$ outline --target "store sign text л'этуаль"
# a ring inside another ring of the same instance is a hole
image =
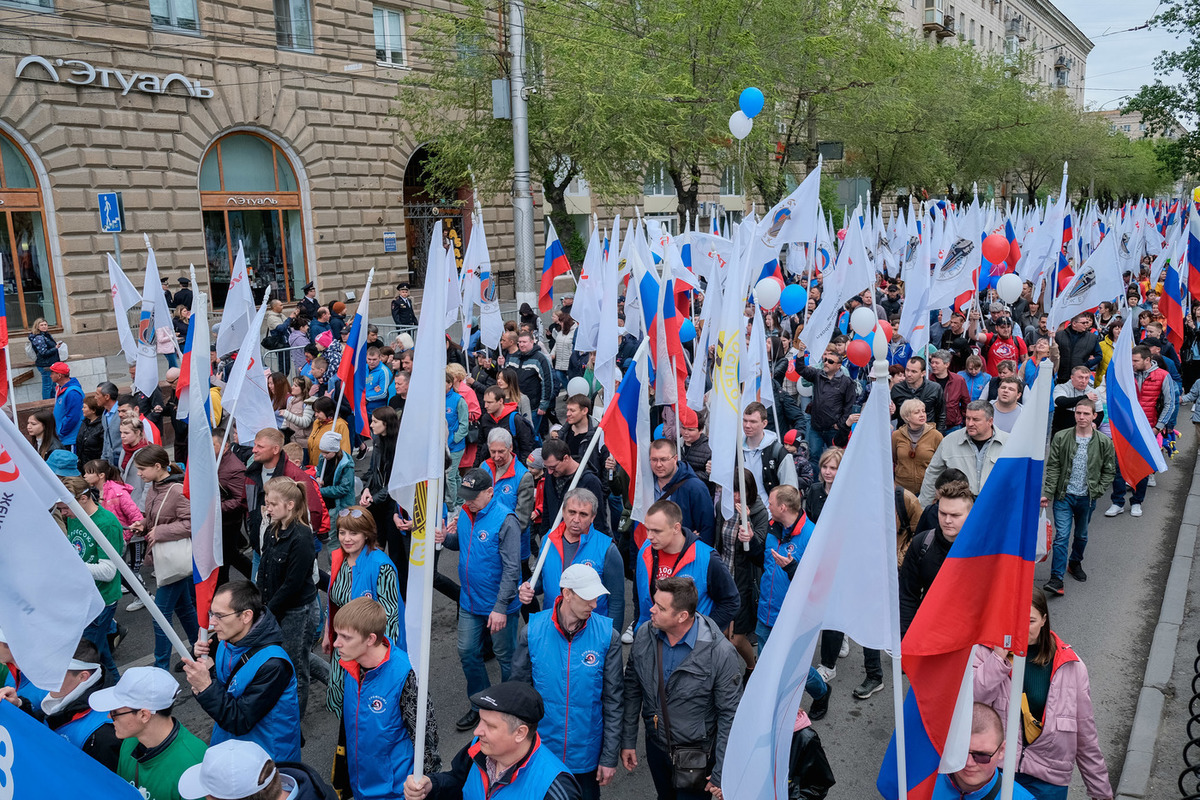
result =
[[[127,75],[119,69],[108,67],[96,67],[87,62],[73,59],[57,59],[51,60],[35,55],[28,55],[18,62],[14,77],[21,78],[28,67],[35,65],[42,68],[52,82],[83,86],[94,86],[119,91],[123,95],[127,95],[132,91],[155,95],[167,94],[169,89],[176,85],[190,97],[205,99],[213,97],[213,89],[201,86],[200,81],[175,72],[163,76],[138,72]],[[42,73],[34,72],[30,78]]]

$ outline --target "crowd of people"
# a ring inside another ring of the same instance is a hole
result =
[[[62,686],[48,692],[27,680],[0,633],[1,697],[28,712],[153,798],[325,798],[358,798],[492,797],[597,798],[620,766],[635,771],[642,753],[660,800],[720,797],[724,753],[736,709],[833,484],[872,378],[847,358],[849,316],[861,306],[898,323],[904,287],[881,277],[880,284],[851,299],[826,350],[808,354],[798,338],[806,316],[767,310],[765,322],[774,405],[748,401],[742,414],[742,475],[733,491],[736,514],[724,516],[705,411],[655,405],[649,458],[654,496],[643,520],[633,520],[630,479],[600,443],[592,355],[577,351],[570,297],[545,320],[526,305],[505,327],[497,349],[447,338],[444,387],[412,386],[414,306],[406,283],[399,286],[390,311],[399,335],[386,344],[370,325],[366,348],[368,436],[360,435],[347,404],[337,405],[337,369],[349,331],[342,302],[319,305],[312,284],[288,313],[274,300],[262,337],[286,356],[268,378],[278,425],[258,432],[250,447],[227,435],[219,395],[234,361],[212,355],[212,445],[218,458],[224,562],[209,613],[211,636],[200,636],[190,563],[180,570],[178,550],[191,536],[189,499],[182,490],[187,424],[177,419],[176,368],[151,396],[106,382],[85,393],[42,324],[28,337],[54,403],[27,416],[28,440],[126,560],[167,620],[178,619],[192,652],[173,666],[170,639],[156,624],[153,665],[119,672],[113,651],[125,634],[114,615],[128,584],[65,505],[56,511],[100,590],[106,610],[87,628]],[[1166,340],[1156,293],[1145,274],[1126,277],[1129,295],[1120,308],[1106,304],[1052,332],[1030,285],[1011,307],[988,292],[967,311],[932,315],[930,345],[916,351],[896,332],[888,348],[901,631],[907,630],[1004,447],[1038,366],[1049,361],[1055,376],[1042,502],[1053,527],[1050,579],[1032,595],[1017,783],[1039,800],[1063,799],[1077,766],[1092,798],[1112,798],[1082,661],[1050,628],[1048,598],[1066,594],[1065,577],[1084,582],[1088,526],[1097,502],[1110,495],[1106,516],[1141,516],[1153,476],[1130,488],[1121,477],[1105,413],[1105,369],[1122,326],[1135,325],[1137,402],[1169,446],[1182,401],[1200,398],[1200,346],[1193,308],[1181,353]],[[475,736],[442,770],[436,710],[430,700],[422,715],[404,624],[413,510],[399,506],[387,491],[406,404],[444,398],[447,450],[440,546],[457,552],[457,579],[437,572],[435,588],[457,605],[457,648],[467,688],[455,727]],[[955,797],[994,797],[1010,690],[1012,653],[979,649],[970,755],[965,770],[938,778]],[[795,726],[789,770],[791,797],[822,799],[836,781],[814,725],[826,715],[847,641],[838,631],[824,631]],[[315,689],[342,724],[332,776],[304,766],[303,725]],[[207,746],[171,717],[180,689],[173,667],[214,725]],[[864,651],[864,678],[849,694],[860,701],[884,689],[880,651]],[[618,368],[628,370],[638,340],[621,329]],[[411,777],[419,740],[426,777]],[[809,312],[821,295],[816,282],[809,287]],[[501,681],[494,684],[486,663],[494,657]]]

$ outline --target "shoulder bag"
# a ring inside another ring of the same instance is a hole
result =
[[[658,696],[662,718],[664,734],[672,767],[672,780],[674,788],[678,789],[698,792],[703,791],[708,781],[708,767],[709,753],[708,748],[692,746],[675,746],[673,742],[663,675],[663,651],[662,640],[656,636],[656,642],[658,658],[657,670],[658,684]]]
[[[176,582],[192,574],[192,542],[190,538],[158,542],[152,545],[154,570],[156,583],[161,586]],[[179,485],[173,483],[164,495],[156,514],[153,527],[157,527],[160,516],[171,491]]]

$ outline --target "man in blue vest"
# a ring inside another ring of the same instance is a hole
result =
[[[387,404],[394,391],[394,382],[392,374],[388,367],[380,362],[380,347],[376,345],[368,345],[365,359],[368,370],[365,381],[365,393],[366,407],[368,414]]]
[[[479,708],[480,720],[474,732],[476,737],[453,758],[450,771],[406,779],[404,790],[405,800],[577,800],[582,797],[577,783],[560,759],[543,744],[537,732],[538,724],[544,715],[544,703],[537,691],[527,683],[511,681],[493,686],[472,696],[470,701]]]
[[[526,468],[515,459],[513,449],[513,438],[505,428],[493,428],[488,434],[486,442],[489,458],[485,460],[481,466],[490,474],[493,482],[493,492],[497,499],[511,510],[516,508],[520,483],[526,472]]]
[[[618,627],[608,618],[595,613],[598,601],[610,593],[594,569],[586,564],[572,564],[562,574],[559,582],[561,593],[550,610],[533,615],[519,635],[512,679],[532,683],[544,699],[548,711],[541,725],[542,744],[559,757],[573,774],[585,800],[599,800],[599,787],[608,784],[615,775],[622,727],[623,656]]]
[[[438,529],[434,537],[447,548],[460,551],[458,566],[460,585],[457,647],[466,680],[468,696],[486,690],[491,682],[482,658],[485,630],[490,632],[502,680],[508,680],[515,646],[520,604],[516,594],[520,577],[520,529],[515,516],[508,507],[495,498],[490,474],[482,468],[473,468],[463,477],[459,487],[459,496],[463,505],[449,527]],[[456,722],[458,731],[466,731],[479,724],[478,714],[472,707]]]
[[[559,527],[546,536],[543,546],[549,547],[536,588],[526,581],[520,586],[519,595],[523,604],[531,603],[537,590],[544,593],[546,607],[552,606],[559,594],[560,578],[566,568],[576,564],[586,565],[603,575],[604,595],[599,598],[596,612],[612,619],[619,627],[624,622],[624,568],[619,549],[610,537],[596,530],[593,524],[599,509],[599,499],[588,489],[576,488],[565,495],[563,502],[563,520]]]
[[[183,661],[187,680],[200,706],[215,721],[210,743],[215,745],[232,738],[256,742],[274,757],[282,761],[300,761],[300,716],[295,670],[282,645],[282,632],[273,615],[265,608],[259,589],[250,581],[233,581],[219,588],[212,599],[209,616],[219,640],[215,659],[209,657],[211,642],[199,640],[193,649],[198,661]]]
[[[121,746],[113,725],[107,715],[90,709],[90,697],[104,687],[105,681],[98,651],[93,643],[84,638],[77,647],[60,688],[47,694],[38,706],[34,706],[28,698],[18,694],[15,688],[7,686],[0,688],[0,699],[6,700],[45,724],[52,730],[115,773],[117,769]],[[9,757],[12,752],[11,742],[7,747]],[[13,788],[10,782],[5,788]]]
[[[698,610],[713,621],[720,630],[725,630],[734,619],[740,604],[740,597],[732,576],[712,547],[699,540],[695,532],[683,532],[681,508],[673,501],[664,499],[655,502],[648,510],[643,524],[648,538],[639,551],[635,566],[636,589],[639,600],[639,615],[635,628],[649,621],[657,580],[678,575],[685,575],[692,578],[698,594]]]
[[[370,597],[358,597],[339,609],[334,625],[336,647],[345,676],[342,722],[345,728],[347,771],[354,797],[363,800],[397,800],[403,795],[403,781],[413,770],[415,755],[417,679],[406,653],[386,638],[387,614],[382,605]],[[430,702],[428,709],[424,747],[426,771],[440,771],[437,731]]]

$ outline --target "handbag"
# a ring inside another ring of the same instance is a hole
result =
[[[190,538],[181,539],[152,544],[155,580],[160,587],[182,579],[192,574],[192,543]],[[168,489],[156,514],[153,527],[157,527],[158,522],[171,490],[178,485],[173,483]]]
[[[1045,562],[1053,548],[1054,528],[1052,521],[1050,520],[1046,509],[1041,509],[1039,519],[1035,562],[1040,563]]]
[[[675,789],[694,791],[703,791],[708,782],[709,766],[709,749],[704,747],[688,746],[677,746],[673,744],[662,670],[662,640],[657,638],[658,668],[658,695],[663,724],[663,730],[666,740],[672,768],[672,781]]]

